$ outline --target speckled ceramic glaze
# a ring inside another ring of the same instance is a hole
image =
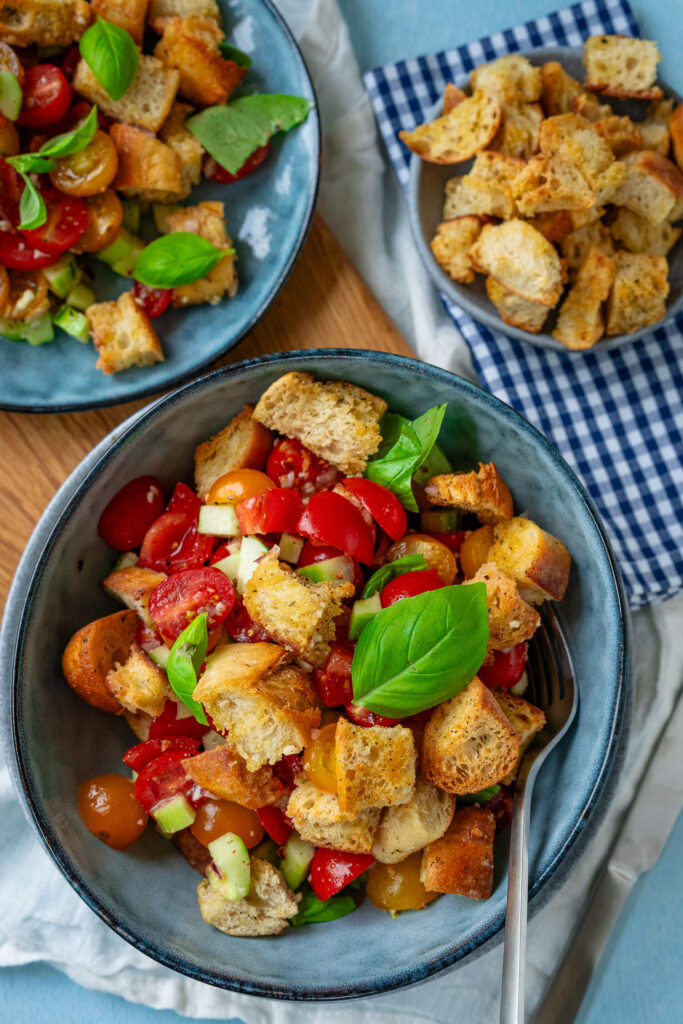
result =
[[[561,747],[549,757],[534,791],[530,860],[532,912],[547,895],[552,875],[566,873],[588,823],[614,766],[625,707],[628,657],[627,621],[620,579],[594,507],[562,457],[523,419],[490,395],[448,372],[407,359],[378,353],[329,350],[267,357],[217,371],[157,402],[104,440],[65,484],[44,515],[25,553],[9,600],[2,642],[3,675],[13,694],[11,709],[6,701],[2,722],[14,776],[31,819],[60,868],[87,903],[122,936],[152,957],[191,976],[219,986],[283,998],[310,999],[350,997],[416,982],[479,951],[497,939],[505,907],[507,839],[499,840],[493,898],[483,902],[445,896],[422,913],[408,913],[393,921],[366,901],[356,913],[336,923],[291,930],[281,937],[243,940],[224,936],[201,921],[195,894],[197,877],[172,847],[151,829],[127,853],[115,853],[92,837],[80,823],[75,798],[78,782],[93,774],[121,769],[121,755],[132,739],[125,722],[90,709],[71,692],[60,675],[60,655],[68,639],[81,625],[116,609],[99,584],[112,565],[112,553],[96,535],[97,516],[114,492],[133,476],[153,472],[170,490],[177,479],[191,480],[193,449],[285,371],[310,370],[323,379],[342,379],[371,388],[395,410],[414,417],[435,403],[448,402],[442,443],[456,466],[466,468],[493,458],[512,488],[517,507],[567,543],[573,558],[571,583],[559,611],[572,653],[580,695],[578,718]]]
[[[204,304],[185,310],[169,310],[155,322],[166,356],[165,362],[106,376],[94,367],[98,356],[91,344],[84,345],[57,330],[55,341],[36,348],[0,338],[0,407],[28,411],[58,411],[116,404],[156,393],[189,378],[236,344],[264,313],[285,281],[304,242],[313,212],[319,176],[320,132],[318,113],[314,108],[303,125],[274,138],[268,159],[251,177],[226,186],[205,180],[193,190],[185,205],[211,199],[224,201],[228,229],[237,250],[240,285],[237,295],[214,306]],[[261,92],[284,93],[315,99],[312,84],[300,53],[284,21],[269,0],[219,0],[228,39],[251,56],[253,61],[245,87]],[[99,301],[108,300],[131,288],[131,283],[94,259],[88,261],[95,274],[94,288]]]
[[[505,324],[488,298],[485,286],[485,275],[477,274],[472,284],[461,284],[452,280],[434,258],[429,245],[442,218],[446,182],[451,178],[469,173],[473,161],[447,166],[429,163],[414,155],[411,160],[407,195],[412,233],[425,266],[440,292],[479,322],[494,330],[536,346],[567,352],[567,348],[552,336],[557,314],[551,312],[541,332],[533,334]],[[582,82],[585,74],[581,49],[566,47],[550,47],[521,52],[537,67],[548,61],[559,61],[572,76]],[[667,301],[667,320],[683,309],[683,237],[668,254],[670,291]],[[608,98],[617,114],[627,114],[635,120],[643,120],[647,104],[639,101],[623,101]],[[632,342],[652,332],[652,326],[631,334],[601,339],[599,346],[601,351]],[[682,98],[660,80],[664,94],[679,103]],[[441,99],[430,114],[430,120],[441,114]],[[456,83],[464,89],[470,84],[468,76]]]

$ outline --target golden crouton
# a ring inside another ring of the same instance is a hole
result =
[[[476,216],[462,216],[449,220],[445,220],[438,226],[436,235],[431,241],[430,246],[437,261],[453,280],[465,283],[474,281],[474,273],[471,269],[467,255],[469,249],[479,235],[482,225],[481,219]]]
[[[512,185],[513,195],[520,213],[525,216],[533,216],[538,213],[559,210],[589,209],[596,204],[595,195],[580,171],[572,164],[558,157],[552,157],[545,154],[538,154],[529,161],[516,177]]]
[[[668,156],[671,145],[669,126],[674,107],[673,99],[653,100],[648,106],[645,120],[637,124],[642,140],[641,148],[658,152],[664,156]]]
[[[180,162],[182,186],[182,197],[185,198],[190,195],[193,186],[199,184],[201,179],[202,159],[204,151],[202,145],[185,127],[185,121],[194,109],[187,104],[175,101],[168,117],[160,129],[159,136],[162,142],[177,154]]]
[[[601,104],[595,93],[582,93],[574,98],[572,102],[573,113],[577,114],[592,123],[608,118],[614,114],[612,107],[608,104]]]
[[[444,474],[431,478],[426,484],[426,497],[432,505],[452,507],[473,513],[484,523],[494,525],[502,519],[510,519],[513,513],[513,500],[509,488],[498,472],[494,463],[484,464],[480,462],[478,472]]]
[[[586,70],[585,88],[605,95],[623,98],[657,99],[662,97],[662,90],[655,85],[657,74],[657,65],[661,58],[655,42],[621,35],[598,35],[589,37],[585,42],[583,59]]]
[[[138,46],[142,48],[148,0],[91,0],[91,7],[94,14],[108,22],[114,24],[128,32]]]
[[[601,221],[595,221],[573,231],[560,241],[560,248],[562,255],[566,261],[570,276],[575,278],[578,271],[585,261],[589,251],[592,247],[599,248],[606,256],[613,256],[614,248],[610,232]]]
[[[543,65],[541,69],[542,89],[541,100],[546,116],[553,116],[558,114],[569,113],[573,111],[573,100],[583,92],[582,86],[565,71],[560,62],[552,61]]]
[[[309,373],[291,372],[274,381],[259,400],[253,414],[255,419],[271,429],[288,437],[296,438],[315,453],[349,476],[364,473],[368,458],[379,449],[381,438],[378,423],[388,407],[384,400],[352,384],[342,381],[318,382]]]
[[[479,90],[497,98],[503,103],[511,104],[534,103],[540,99],[542,88],[541,69],[532,65],[527,58],[517,54],[509,54],[477,67],[471,72],[470,81],[473,92]]]
[[[248,69],[221,56],[217,45],[224,39],[224,34],[214,19],[194,17],[183,18],[173,17],[164,25],[162,38],[153,52],[168,67],[177,69],[180,73],[179,94],[192,103],[202,106],[207,106],[224,103],[246,76]]]
[[[255,421],[252,417],[254,407],[246,404],[243,409],[227,426],[197,447],[194,454],[195,464],[194,478],[197,492],[201,499],[205,502],[212,485],[220,477],[226,473],[237,469],[250,468],[262,468],[272,445],[273,435],[271,431]]]
[[[380,808],[367,808],[357,813],[341,812],[337,795],[320,790],[310,782],[300,776],[296,786],[289,799],[286,812],[302,839],[315,845],[347,852],[370,853],[381,814]]]
[[[330,651],[329,642],[335,638],[335,618],[340,614],[342,599],[353,596],[354,588],[352,583],[337,585],[327,582],[317,583],[306,577],[298,575],[286,563],[281,563],[272,555],[267,555],[258,562],[245,590],[244,603],[253,621],[287,649],[317,667],[323,666]]]
[[[607,309],[607,336],[629,334],[662,320],[666,312],[666,299],[669,293],[668,266],[665,258],[644,253],[632,253],[620,251],[615,254],[616,274]]]
[[[203,789],[220,798],[234,802],[248,808],[257,809],[277,802],[283,794],[284,788],[270,766],[264,765],[255,771],[248,771],[245,760],[226,743],[212,748],[187,759],[182,762],[187,775]]]
[[[73,81],[73,89],[94,104],[110,119],[126,124],[133,124],[152,132],[157,132],[169,114],[177,92],[179,80],[179,71],[167,67],[155,57],[139,54],[138,66],[134,80],[121,99],[114,101],[100,84],[84,60],[80,59]]]
[[[519,755],[519,742],[516,734],[487,687],[476,676],[466,688],[454,697],[436,707],[426,725],[423,733],[421,770],[424,776],[436,786],[456,795],[477,792],[499,782],[512,769]]]
[[[143,201],[162,202],[173,202],[184,197],[180,158],[177,153],[167,145],[140,128],[127,124],[113,124],[109,133],[118,154],[119,164],[113,187],[128,197],[136,197]]]
[[[133,644],[126,660],[109,671],[106,677],[106,686],[112,694],[126,710],[132,713],[140,711],[155,717],[161,715],[167,699],[171,698],[173,694],[164,671],[152,661],[136,643]]]
[[[226,934],[238,937],[249,937],[280,934],[288,925],[288,920],[296,915],[300,896],[293,893],[285,883],[279,871],[269,863],[258,858],[251,858],[251,888],[248,896],[238,900],[229,900],[206,879],[199,883],[197,890],[200,911],[205,921]]]
[[[625,157],[623,163],[626,169],[626,178],[611,200],[615,205],[627,207],[637,213],[655,227],[666,219],[675,220],[683,211],[683,175],[673,163],[659,153],[645,150]]]
[[[217,0],[150,0],[148,15],[148,21],[154,31],[161,35],[166,24],[173,18],[184,18],[188,17],[205,18],[211,18],[220,24],[220,13]]]
[[[457,87],[452,83],[448,83],[445,87],[443,96],[442,113],[444,115],[448,114],[452,109],[467,98],[467,94],[461,89]]]
[[[509,290],[523,298],[548,306],[553,306],[560,297],[563,286],[563,270],[557,251],[535,228],[518,219],[514,219],[498,225],[485,225],[479,237],[469,251],[470,259],[476,270],[493,275]]]
[[[415,785],[416,757],[412,731],[400,725],[389,727],[374,726],[370,727],[358,726],[341,716],[337,722],[335,734],[335,766],[340,812],[354,814],[367,808],[405,804],[410,798]]]
[[[496,98],[480,91],[455,106],[446,114],[433,121],[417,126],[413,131],[399,131],[399,137],[409,149],[426,161],[441,164],[456,164],[468,160],[490,143],[499,127],[502,114],[501,104]]]
[[[34,45],[45,47],[64,47],[76,42],[81,38],[90,21],[90,5],[83,0],[0,0],[0,41],[10,45],[23,47]]]
[[[398,863],[443,835],[452,821],[456,802],[454,797],[423,779],[418,779],[413,794],[408,802],[398,806],[387,807],[383,810],[372,848],[372,853],[376,860],[382,863]]]
[[[553,336],[564,345],[573,350],[590,348],[603,336],[605,329],[603,313],[603,304],[609,295],[615,276],[616,269],[614,261],[599,248],[591,246],[584,262],[580,268],[575,282],[562,303]]]
[[[204,277],[193,283],[173,288],[172,306],[181,307],[206,302],[216,305],[224,296],[235,297],[238,285],[238,279],[235,264],[236,258],[232,250],[232,240],[227,232],[226,227],[223,202],[207,201],[175,211],[167,215],[167,222],[171,232],[189,232],[205,238],[218,248],[227,250],[226,255],[221,257],[214,268]]]
[[[134,366],[148,366],[165,358],[157,335],[147,315],[136,303],[132,292],[125,292],[115,301],[96,303],[90,306],[86,311],[94,347],[99,354],[96,367],[107,374],[124,370]]]
[[[489,630],[488,650],[504,650],[531,638],[540,624],[540,617],[537,611],[521,597],[514,581],[507,576],[492,562],[485,562],[472,578],[464,581],[464,585],[480,582],[485,582],[487,595]]]
[[[666,220],[655,226],[628,208],[622,206],[610,226],[611,235],[627,250],[634,253],[644,252],[654,256],[665,256],[676,243],[681,234],[681,228],[675,228]]]
[[[495,688],[492,692],[499,705],[517,733],[520,744],[520,754],[518,762],[511,772],[503,781],[507,784],[512,782],[524,754],[535,736],[545,726],[546,717],[543,711],[505,688]]]
[[[543,212],[529,219],[529,223],[535,228],[549,241],[555,243],[561,243],[575,228],[573,217],[574,211],[559,210],[550,212]]]
[[[478,154],[469,174],[451,179],[446,183],[446,198],[444,208],[444,219],[468,215],[486,216],[507,219],[515,216],[517,211],[512,192],[512,182],[524,165],[524,160],[501,152],[485,151]]]
[[[625,178],[626,174],[624,167],[615,161],[612,151],[608,144],[589,121],[577,114],[562,114],[548,118],[542,122],[539,132],[539,145],[542,153],[574,165],[581,173],[595,194],[598,205],[608,200]]]
[[[674,157],[679,169],[683,171],[683,102],[676,107],[671,116],[668,125]]]
[[[432,892],[451,893],[475,899],[486,899],[491,896],[493,885],[493,843],[495,835],[495,815],[485,808],[466,806],[456,810],[453,820],[446,834],[429,845],[423,854],[420,878],[426,889]]]
[[[495,307],[504,323],[532,333],[540,333],[550,311],[548,306],[522,298],[507,289],[494,277],[489,275],[486,279],[486,289],[488,297]]]
[[[533,605],[548,599],[559,601],[563,598],[568,584],[571,557],[567,549],[559,540],[530,520],[522,517],[516,517],[498,524],[494,529],[494,541],[487,554],[487,560],[496,564],[500,569],[517,583],[521,596]]]
[[[629,117],[612,115],[611,116],[595,121],[592,126],[605,140],[610,147],[615,157],[619,158],[627,154],[644,148],[640,126],[634,123]]]
[[[92,706],[114,714],[122,714],[124,710],[119,701],[115,700],[106,684],[107,674],[118,664],[126,661],[134,641],[137,617],[133,611],[123,611],[95,620],[75,633],[67,645],[62,656],[62,669],[67,682],[80,698]]]
[[[147,626],[153,626],[153,622],[148,609],[149,597],[153,589],[166,578],[165,574],[156,572],[151,569],[140,568],[138,565],[117,570],[109,575],[103,582],[103,586],[106,592],[126,606],[136,611],[140,617]]]
[[[514,105],[503,104],[502,122],[495,137],[490,144],[491,149],[520,158],[528,159],[538,151],[539,128],[544,116],[541,106],[537,103],[532,104]]]
[[[144,712],[138,711],[133,713],[125,710],[124,715],[127,723],[139,741],[144,741],[148,739],[151,725],[153,717]]]
[[[207,658],[207,666],[193,694],[194,699],[202,703],[221,732],[229,734],[231,746],[246,760],[248,771],[255,771],[266,763],[275,764],[284,755],[301,751],[309,740],[311,729],[320,725],[320,713],[315,692],[306,671],[286,663],[292,656],[280,646],[267,643],[229,644],[218,648]]]

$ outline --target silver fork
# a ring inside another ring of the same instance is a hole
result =
[[[542,622],[529,647],[528,671],[529,686],[526,698],[545,712],[546,726],[524,756],[517,776],[511,823],[510,851],[500,1019],[500,1024],[524,1024],[525,964],[528,893],[528,842],[531,798],[534,782],[547,756],[566,733],[575,715],[578,702],[578,689],[575,684],[569,652],[555,612],[549,605],[541,609]]]

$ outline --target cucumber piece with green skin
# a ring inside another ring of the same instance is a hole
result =
[[[241,533],[234,507],[230,505],[204,505],[200,508],[197,529],[197,533],[223,537],[239,537]]]
[[[0,334],[4,339],[12,341],[25,341],[25,329],[26,325],[23,321],[2,317],[0,317]]]
[[[380,595],[378,591],[370,597],[362,600],[356,601],[352,607],[348,630],[349,640],[354,640],[358,638],[365,627],[377,613],[382,610]]]
[[[307,566],[296,569],[296,573],[317,582],[329,582],[336,586],[346,582],[353,582],[355,573],[352,559],[346,555],[341,555],[333,558],[313,563]]]
[[[95,295],[92,289],[81,282],[77,284],[70,290],[66,296],[66,304],[82,312],[95,302]]]
[[[420,526],[423,531],[430,534],[447,533],[459,530],[460,526],[460,514],[459,510],[450,508],[435,508],[421,513]]]
[[[37,346],[54,340],[54,328],[50,314],[46,313],[39,319],[25,324],[24,337],[29,344]]]
[[[145,242],[122,227],[119,231],[114,241],[106,248],[94,254],[96,258],[108,265],[116,272],[124,276],[131,277],[141,252],[145,247]]]
[[[13,72],[4,70],[0,72],[0,113],[6,118],[11,121],[16,121],[21,109],[23,96],[21,87],[17,77]]]
[[[90,341],[90,332],[88,319],[83,313],[64,304],[53,317],[54,324],[82,343],[86,343]]]
[[[251,577],[255,569],[256,563],[262,556],[268,553],[268,547],[255,537],[251,536],[247,536],[243,538],[240,550],[240,561],[236,579],[236,588],[239,594],[243,594],[247,583]]]
[[[298,561],[305,543],[304,539],[288,533],[283,533],[281,537],[279,545],[280,549],[280,559],[295,566]]]
[[[133,234],[135,234],[139,231],[141,218],[141,209],[140,205],[137,201],[130,199],[122,199],[122,227]]]
[[[48,283],[50,290],[61,299],[66,299],[67,295],[79,282],[83,273],[77,265],[73,255],[67,253],[62,256],[59,261],[51,266],[45,268],[42,272]]]
[[[231,901],[242,899],[249,895],[251,870],[249,853],[242,839],[234,833],[229,832],[208,844],[208,849],[213,861],[207,872],[209,883],[227,899]]]
[[[160,645],[159,647],[155,648],[148,652],[148,657],[157,665],[163,668],[166,668],[168,661],[170,650],[164,645]]]
[[[296,832],[292,832],[288,838],[284,847],[284,855],[281,865],[281,870],[286,882],[292,890],[296,890],[306,878],[315,850],[314,846],[300,838]]]
[[[212,567],[224,573],[233,585],[236,585],[237,581],[241,558],[239,550],[223,559],[213,564]]]
[[[178,794],[172,798],[160,804],[152,810],[151,815],[164,834],[171,835],[191,825],[195,819],[196,813],[183,794]]]
[[[112,569],[112,573],[119,571],[126,568],[134,567],[138,564],[139,556],[133,551],[129,551],[121,554],[115,563]]]
[[[161,235],[166,235],[172,233],[167,220],[169,214],[184,209],[180,204],[166,204],[152,203],[152,210],[155,226]]]

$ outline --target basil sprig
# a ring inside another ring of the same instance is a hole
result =
[[[82,36],[79,46],[81,55],[99,83],[114,101],[120,100],[130,87],[136,75],[139,59],[138,50],[132,37],[125,29],[99,18]]]
[[[38,151],[38,156],[47,157],[63,157],[77,153],[86,147],[92,139],[98,127],[98,109],[94,105],[88,114],[73,130],[58,135],[45,142]]]
[[[20,218],[19,229],[28,230],[39,227],[44,224],[47,218],[46,206],[42,196],[31,180],[26,174],[22,174],[25,186],[19,205],[19,214]]]
[[[240,67],[246,68],[250,68],[252,64],[251,58],[244,52],[223,40],[218,43],[219,52],[224,59],[232,61]]]
[[[15,73],[5,70],[0,70],[0,113],[10,121],[15,121],[19,115],[23,100],[23,93],[17,77]]]
[[[485,656],[489,632],[485,583],[451,586],[404,599],[377,613],[363,630],[354,653],[352,671],[354,701],[371,711],[389,717],[403,717],[433,707],[461,691],[475,676]]]
[[[436,442],[446,409],[444,404],[428,410],[413,422],[396,413],[386,413],[380,424],[382,441],[376,455],[368,462],[365,472],[367,478],[385,486],[394,492],[407,510],[417,513],[418,509],[412,490],[412,481],[415,474],[427,461]]]
[[[348,894],[333,896],[327,900],[321,901],[312,890],[304,889],[296,916],[291,919],[290,923],[295,927],[335,920],[346,916],[356,910],[357,906],[352,896]]]
[[[193,699],[192,695],[197,685],[197,678],[202,665],[206,658],[208,642],[207,615],[203,613],[196,617],[177,639],[170,650],[166,670],[169,682],[174,692],[183,704],[191,710],[196,720],[202,724],[209,725],[202,704]]]
[[[156,288],[173,288],[191,283],[205,276],[214,268],[221,257],[234,254],[234,249],[224,249],[218,248],[201,236],[186,232],[173,232],[156,239],[147,245],[140,254],[134,272],[134,278],[141,283]]]
[[[361,595],[361,599],[366,599],[381,591],[388,583],[402,574],[426,568],[426,563],[423,554],[412,554],[403,556],[382,566],[373,573],[366,582]]]

